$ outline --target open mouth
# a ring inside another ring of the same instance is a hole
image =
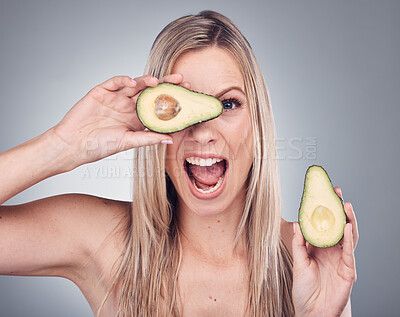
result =
[[[196,156],[186,158],[185,163],[185,169],[190,180],[196,190],[200,193],[204,194],[208,194],[216,192],[222,185],[227,167],[227,162],[225,159],[213,157],[204,159]]]

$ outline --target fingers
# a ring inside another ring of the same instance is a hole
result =
[[[142,90],[150,86],[155,87],[158,83],[158,79],[152,76],[146,75],[133,79],[128,76],[116,76],[110,79],[99,85],[102,88],[112,92],[118,92],[123,95],[127,97],[132,97]]]
[[[115,76],[101,84],[99,86],[110,91],[116,91],[126,87],[134,88],[137,84],[135,80],[134,80],[128,76]]]
[[[157,86],[159,82],[160,83],[166,82],[174,84],[180,84],[188,89],[191,85],[187,82],[183,82],[183,75],[178,73],[168,75],[159,80],[156,77],[148,75],[137,77],[134,79],[128,76],[115,76],[99,85],[101,87],[107,90],[112,91],[117,91],[122,90],[126,91],[126,95],[130,95],[133,96],[142,90],[148,87],[148,86],[153,87]]]
[[[172,144],[173,140],[171,136],[164,134],[154,133],[156,132],[140,131],[135,132],[133,131],[127,131],[122,141],[122,151],[124,151],[133,148],[144,146],[152,145],[161,143],[168,144]]]
[[[343,251],[342,256],[343,262],[347,268],[347,271],[350,276],[347,278],[356,280],[355,263],[354,250],[353,239],[352,224],[348,222],[345,227],[343,242]]]
[[[342,192],[340,188],[341,187],[335,187],[334,190],[339,197],[340,198],[341,198],[343,204],[343,197]]]
[[[179,73],[175,74],[171,74],[164,77],[159,81],[162,82],[166,82],[179,85],[185,87],[183,88],[191,89],[191,86],[189,82],[185,81],[183,81],[183,75]]]
[[[299,224],[296,222],[294,222],[293,225],[294,234],[293,238],[292,243],[293,261],[294,260],[298,269],[301,270],[308,266],[309,264],[309,256],[307,251],[306,242],[301,232]]]
[[[178,73],[176,74],[172,74],[165,76],[159,80],[156,77],[148,75],[137,77],[134,80],[127,76],[117,76],[112,78],[100,85],[101,87],[110,91],[118,91],[127,97],[132,98],[133,101],[136,102],[139,93],[148,87],[154,87],[161,83],[165,82],[183,86],[189,90],[191,86],[189,82],[183,82],[183,75]]]
[[[148,87],[156,87],[161,81],[184,86],[186,88],[190,89],[190,84],[187,82],[183,82],[183,75],[178,73],[165,76],[160,80],[153,76],[147,75],[137,77],[133,79],[128,76],[116,76],[95,87],[92,94],[94,95],[96,99],[114,106],[117,99],[119,104],[124,104],[126,99],[129,98],[130,105],[130,108],[124,107],[124,111],[129,111],[134,110],[139,94]],[[105,90],[113,94],[104,94],[104,90]]]
[[[131,99],[136,103],[138,97],[140,92],[148,87],[154,87],[158,85],[159,81],[157,78],[149,75],[144,75],[146,76],[143,76],[135,78],[136,83],[137,81],[137,86],[134,88],[136,89],[134,93],[129,96],[133,98]]]
[[[188,82],[184,82],[180,85],[190,90],[191,88],[191,84]]]
[[[124,94],[127,97],[131,98],[135,97],[134,102],[135,100],[135,103],[139,93],[148,87],[153,87],[157,86],[159,82],[157,78],[149,75],[145,75],[145,76],[138,77],[134,79],[137,83],[137,84],[134,88],[128,87],[123,88],[120,92]]]
[[[345,212],[346,214],[348,224],[349,222],[352,226],[352,230],[353,242],[354,248],[355,248],[358,242],[358,238],[359,236],[358,231],[358,227],[355,214],[351,203],[350,202],[346,202],[344,205]]]
[[[144,76],[136,77],[134,80],[137,82],[137,86],[136,87],[138,91],[142,90],[149,86],[152,87],[154,87],[158,85],[159,81],[156,77],[148,75],[146,75]]]
[[[335,191],[342,200],[348,223],[351,223],[352,227],[353,240],[353,244],[354,248],[355,248],[358,242],[359,235],[358,232],[358,227],[356,217],[351,203],[349,202],[344,203],[343,198],[342,192],[339,186],[334,188]]]
[[[179,84],[181,83],[183,79],[183,75],[179,73],[175,73],[177,74],[172,74],[165,76],[164,77],[160,79],[160,83],[162,83],[167,82],[165,83]]]

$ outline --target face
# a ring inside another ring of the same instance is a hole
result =
[[[245,194],[246,181],[253,159],[253,139],[249,107],[244,90],[244,80],[238,64],[231,54],[222,48],[211,47],[185,53],[179,57],[173,68],[172,73],[182,73],[185,81],[189,82],[192,90],[215,96],[222,101],[224,108],[223,112],[218,118],[192,126],[182,131],[171,134],[174,140],[173,144],[167,146],[166,170],[177,191],[180,208],[185,208],[199,215],[217,215],[232,208],[243,205]]]

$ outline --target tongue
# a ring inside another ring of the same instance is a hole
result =
[[[211,186],[216,184],[223,173],[225,164],[223,160],[220,162],[216,163],[211,166],[200,166],[192,164],[189,164],[189,169],[192,175],[195,179],[196,181],[196,185],[200,185],[202,187],[201,185],[207,185]]]

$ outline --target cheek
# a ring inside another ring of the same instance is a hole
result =
[[[245,161],[253,159],[253,137],[252,128],[251,124],[250,119],[247,119],[242,122],[237,128],[233,130],[230,136],[231,151],[233,152],[233,158],[239,159],[241,161],[245,160]]]
[[[249,157],[253,162],[254,154],[254,141],[253,130],[251,124],[251,122],[249,126],[248,125],[247,137],[247,141],[246,141],[248,152]]]

